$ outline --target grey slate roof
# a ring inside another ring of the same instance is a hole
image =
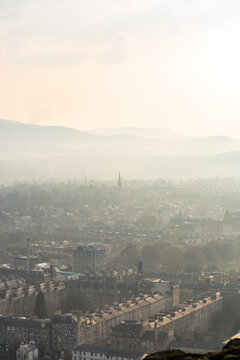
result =
[[[77,324],[77,323],[72,316],[72,315],[68,314],[70,315],[64,314],[66,315],[55,315],[53,319],[52,318],[52,323],[65,324]]]
[[[114,329],[123,330],[136,331],[140,331],[142,328],[142,324],[140,322],[136,321],[124,320],[126,321],[123,321],[114,327]]]
[[[0,316],[0,326],[7,326],[23,328],[23,327],[34,328],[43,328],[43,324],[44,326],[45,327],[50,327],[51,323],[52,322],[48,319],[42,320],[38,319],[24,318],[17,318],[9,316]]]

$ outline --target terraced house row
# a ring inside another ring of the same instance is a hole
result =
[[[174,306],[178,305],[176,293],[180,292],[178,286],[173,286],[171,292],[167,295],[164,296],[159,294],[151,295],[141,295],[137,297],[112,306],[105,306],[104,310],[83,316],[79,319],[79,344],[108,344],[111,334],[112,328],[124,320],[142,320],[154,315],[154,314],[169,310]]]
[[[180,335],[185,338],[190,337],[195,329],[207,329],[212,316],[214,314],[221,311],[223,303],[222,298],[219,292],[218,292],[208,297],[196,300],[177,307],[170,312],[156,314],[142,322],[136,321],[124,321],[114,327],[112,331],[111,347],[115,349],[122,349],[132,351],[140,351],[148,353],[155,351],[161,351],[166,349],[169,347],[169,343],[174,340],[175,336]]]
[[[107,343],[111,336],[112,327],[127,319],[140,320],[152,316],[156,313],[172,308],[172,295],[166,296],[157,294],[152,296],[148,295],[143,295],[123,303],[107,307],[101,311],[83,316],[71,314],[56,315],[51,319],[40,319],[24,317],[0,316],[0,345],[10,351],[14,351],[19,347],[22,342],[26,344],[33,340],[40,352],[53,350],[56,351],[70,351],[79,345],[84,343],[95,344]]]

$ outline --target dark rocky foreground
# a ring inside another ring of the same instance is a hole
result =
[[[177,350],[172,350],[161,352],[151,354],[147,356],[146,356],[144,360],[189,360],[193,359],[198,360],[229,360],[240,359],[240,339],[231,340],[228,344],[223,347],[222,351],[216,353],[202,354],[197,354],[185,353],[181,351]]]

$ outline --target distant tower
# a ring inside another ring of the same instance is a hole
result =
[[[31,253],[30,255],[31,249],[31,240],[29,239],[27,239],[27,257],[26,268],[29,272],[30,268],[30,257]]]
[[[122,185],[121,179],[121,175],[119,171],[118,184],[118,189],[121,189]]]
[[[142,256],[140,256],[138,263],[137,279],[137,280],[139,283],[142,279],[143,281],[143,265]]]

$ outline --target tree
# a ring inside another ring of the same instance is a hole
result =
[[[39,291],[39,292],[36,298],[35,303],[34,312],[33,314],[37,316],[40,319],[45,319],[47,316],[47,309],[45,297],[42,291]]]
[[[143,262],[145,269],[150,270],[156,270],[160,264],[159,253],[159,249],[155,244],[153,245],[147,245],[143,246],[142,250]]]
[[[126,246],[125,248],[121,250],[119,258],[120,258],[123,268],[132,268],[137,266],[138,256],[138,251],[135,244],[126,244]]]

